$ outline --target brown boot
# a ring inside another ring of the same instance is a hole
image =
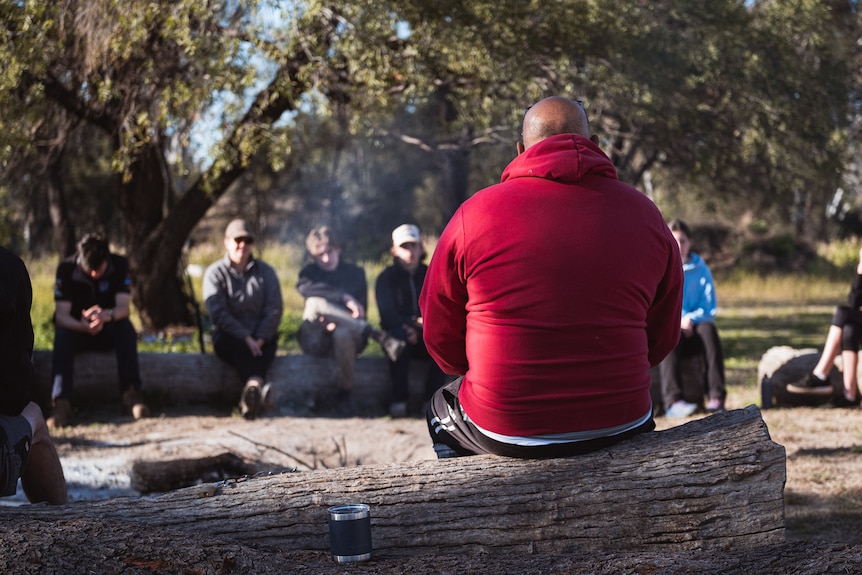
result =
[[[57,429],[71,425],[73,413],[70,401],[66,399],[58,398],[54,402],[52,415],[46,420],[47,426],[51,429]]]
[[[145,418],[150,416],[150,411],[147,405],[144,403],[142,395],[139,390],[131,388],[122,395],[122,402],[126,412],[131,414],[135,420]]]

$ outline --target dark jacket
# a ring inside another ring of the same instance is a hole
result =
[[[397,262],[382,271],[378,277],[375,286],[375,294],[381,322],[381,327],[395,337],[403,339],[407,335],[402,325],[414,325],[417,318],[421,316],[418,304],[418,297],[421,292],[428,266],[421,264],[411,273]]]
[[[32,300],[32,288],[29,275],[22,260],[4,248],[0,248],[0,415],[18,415],[31,400],[34,380],[32,359],[34,336],[30,315]]]

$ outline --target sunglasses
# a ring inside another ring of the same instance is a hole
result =
[[[241,243],[246,243],[244,244],[249,245],[254,244],[254,238],[246,236],[240,236],[242,237],[238,237],[234,238],[234,242],[238,245]]]

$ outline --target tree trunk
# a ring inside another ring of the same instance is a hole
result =
[[[52,225],[56,250],[61,259],[76,252],[76,234],[75,229],[69,217],[62,174],[62,168],[63,150],[52,152],[47,169],[48,174],[47,183],[47,196],[49,204],[49,212]]]
[[[193,325],[191,302],[179,265],[182,245],[191,227],[169,227],[162,225],[167,212],[166,198],[171,196],[169,190],[171,183],[166,170],[159,139],[155,137],[144,146],[135,162],[130,167],[130,176],[121,188],[119,205],[123,215],[127,246],[135,246],[128,253],[133,281],[132,286],[132,300],[138,311],[145,331],[153,331],[172,325]],[[150,240],[155,236],[162,236],[155,242]]]
[[[304,550],[328,551],[327,507],[347,503],[370,504],[373,547],[376,558],[458,554],[464,557],[505,552],[513,555],[576,553],[591,554],[638,550],[711,553],[760,548],[785,542],[783,491],[786,475],[784,447],[772,442],[758,409],[753,407],[718,414],[664,431],[645,434],[607,449],[577,457],[541,460],[524,460],[485,456],[301,472],[236,480],[206,487],[190,487],[156,497],[116,499],[55,507],[29,506],[10,508],[0,515],[0,532],[7,543],[18,533],[24,520],[31,536],[0,548],[0,556],[31,541],[41,541],[61,523],[73,538],[78,526],[88,526],[95,520],[106,527],[100,534],[87,536],[91,546],[103,547],[103,558],[114,560],[115,533],[134,533],[137,537],[124,540],[122,556],[141,556],[149,549],[151,537],[163,533],[213,551],[224,545],[262,547],[278,554]],[[52,540],[68,542],[64,537],[52,534]]]
[[[193,325],[193,307],[180,267],[183,245],[194,227],[212,206],[248,168],[248,140],[254,140],[262,130],[280,119],[284,112],[295,109],[296,104],[309,87],[302,77],[306,67],[316,60],[311,56],[316,50],[325,51],[331,46],[333,34],[342,21],[335,12],[329,9],[322,11],[317,21],[310,24],[306,33],[315,47],[301,45],[294,54],[285,55],[284,63],[270,83],[258,93],[242,120],[238,122],[222,146],[224,156],[232,160],[226,165],[216,162],[172,206],[167,206],[170,182],[165,171],[164,153],[157,139],[148,143],[138,160],[133,164],[131,177],[122,190],[121,207],[128,236],[126,240],[133,277],[132,299],[139,313],[145,330],[154,331],[174,325]]]

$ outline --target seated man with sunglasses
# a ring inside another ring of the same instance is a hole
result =
[[[278,331],[283,311],[283,304],[279,281],[273,268],[253,256],[254,233],[243,219],[234,219],[226,228],[224,242],[226,252],[225,257],[209,266],[204,274],[203,297],[212,325],[213,346],[217,356],[236,369],[244,383],[239,405],[241,416],[252,420],[274,403],[271,386],[264,381],[275,356],[278,342]]]

